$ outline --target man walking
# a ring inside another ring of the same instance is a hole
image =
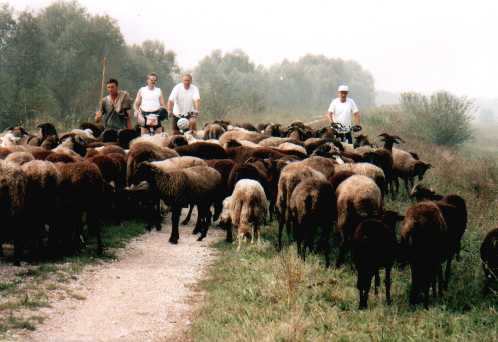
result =
[[[189,120],[191,130],[196,131],[196,124],[200,109],[200,96],[198,87],[192,84],[192,77],[189,73],[182,76],[182,83],[177,84],[173,89],[169,97],[168,104],[168,112],[172,114],[172,130],[173,134],[180,134],[180,131],[177,125],[178,120],[183,117]]]
[[[102,123],[105,128],[118,129],[131,128],[131,122],[130,118],[132,105],[132,101],[127,91],[119,90],[118,80],[111,78],[107,83],[106,87],[108,95],[101,99],[99,109],[95,115],[95,119],[96,123]]]
[[[348,98],[349,89],[347,85],[339,85],[337,93],[337,97],[332,100],[327,113],[326,112],[326,116],[331,124],[334,123],[338,123],[342,124],[345,128],[346,132],[345,136],[349,143],[352,144],[352,135],[351,130],[353,126],[352,123],[356,126],[360,126],[360,113],[357,106],[353,99]]]

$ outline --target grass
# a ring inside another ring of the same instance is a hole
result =
[[[199,286],[206,294],[205,301],[196,314],[188,336],[195,341],[421,341],[498,341],[498,295],[496,291],[483,296],[482,290],[484,282],[479,252],[480,243],[486,233],[498,223],[498,168],[497,147],[493,153],[487,153],[489,145],[466,146],[458,150],[429,145],[406,138],[410,142],[400,147],[419,153],[420,157],[434,166],[423,181],[443,193],[458,193],[466,199],[469,213],[469,224],[463,242],[462,260],[453,264],[453,278],[444,297],[433,302],[427,311],[421,307],[411,308],[408,304],[408,291],[410,283],[409,267],[402,270],[397,266],[393,271],[392,306],[386,305],[383,288],[376,297],[371,290],[368,310],[358,311],[358,295],[356,287],[356,274],[349,262],[341,269],[326,269],[321,256],[312,256],[304,262],[297,257],[294,245],[288,245],[280,254],[276,250],[276,229],[273,223],[263,229],[263,245],[245,245],[238,254],[233,246],[221,241],[214,246],[221,254]],[[412,202],[403,191],[396,200],[387,198],[385,207],[403,212]],[[373,137],[386,127],[367,128]]]
[[[83,296],[64,284],[76,279],[78,274],[88,265],[116,259],[115,253],[116,249],[124,247],[128,241],[144,232],[143,224],[139,222],[127,222],[118,226],[104,226],[102,232],[103,244],[105,248],[103,254],[96,253],[95,245],[91,244],[82,250],[80,254],[53,261],[47,261],[23,267],[8,279],[0,281],[0,340],[17,330],[36,330],[36,325],[42,323],[45,317],[41,315],[33,315],[32,312],[37,312],[40,308],[49,306],[50,298],[55,295],[59,298],[69,297],[78,300],[85,300]]]

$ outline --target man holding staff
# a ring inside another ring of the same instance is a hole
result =
[[[119,85],[116,79],[110,78],[107,83],[106,87],[108,95],[102,98],[100,102],[100,107],[95,116],[96,123],[102,123],[105,128],[119,129],[132,128],[130,118],[132,106],[132,102],[128,92],[119,89]]]

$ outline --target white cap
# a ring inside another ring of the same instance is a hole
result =
[[[340,92],[349,92],[349,87],[346,85],[341,85],[339,86],[337,91]]]

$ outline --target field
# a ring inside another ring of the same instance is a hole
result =
[[[264,244],[247,246],[237,253],[234,247],[221,242],[216,245],[221,255],[199,287],[207,292],[205,305],[198,311],[190,335],[193,340],[200,341],[235,340],[240,341],[372,341],[422,341],[433,340],[464,341],[496,341],[498,337],[498,292],[482,294],[483,276],[479,254],[479,247],[485,233],[498,224],[498,140],[495,127],[477,130],[476,140],[458,150],[447,149],[410,140],[400,148],[418,152],[422,160],[429,161],[434,167],[423,181],[441,193],[458,193],[466,199],[469,212],[469,224],[464,238],[462,260],[454,263],[454,277],[444,298],[436,300],[427,311],[421,307],[410,308],[407,299],[410,276],[409,269],[396,267],[393,276],[393,304],[387,307],[382,285],[378,297],[371,291],[368,310],[357,311],[358,298],[355,273],[351,266],[326,269],[320,256],[308,258],[305,264],[297,256],[293,244],[280,253],[275,250],[276,228],[273,223],[264,229]],[[404,191],[396,200],[387,199],[386,207],[402,212],[412,203]],[[369,133],[376,133],[393,127],[374,126]]]

